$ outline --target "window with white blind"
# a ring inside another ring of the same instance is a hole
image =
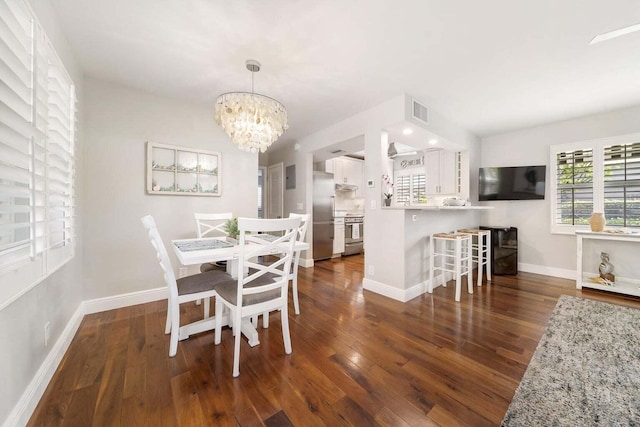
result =
[[[608,225],[627,226],[640,226],[640,142],[624,144],[604,146],[604,212]]]
[[[75,96],[73,83],[29,7],[23,0],[0,0],[0,274],[14,273],[10,286],[27,286],[45,277],[73,256],[73,201],[75,106]],[[0,289],[0,303],[8,294]],[[28,274],[21,274],[18,270],[29,270]],[[13,289],[9,293],[15,294],[20,289]]]
[[[550,159],[552,164],[551,191],[556,196],[552,198],[552,232],[571,232],[577,228],[587,228],[589,218],[593,212],[604,212],[607,222],[607,226],[640,227],[640,133],[598,140],[552,146]]]
[[[402,175],[396,174],[394,178],[394,187],[396,203],[404,203],[410,201],[411,189],[411,179],[410,175]]]
[[[405,203],[409,202],[416,203],[426,203],[426,178],[424,173],[412,173],[409,171],[400,171],[402,172],[397,172],[394,178],[394,196],[397,203]]]
[[[593,211],[593,154],[591,149],[583,149],[579,150],[563,151],[556,154],[556,173],[557,179],[556,200],[557,204],[555,212],[556,223],[572,225],[586,224]]]
[[[416,173],[412,175],[412,183],[411,188],[412,202],[419,203],[426,203],[426,175],[423,173]]]

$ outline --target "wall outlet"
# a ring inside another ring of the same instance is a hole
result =
[[[44,343],[45,347],[49,345],[48,344],[50,339],[50,322],[47,322],[44,327]]]
[[[182,278],[187,276],[188,273],[187,268],[188,267],[180,267],[179,270],[179,277],[177,278]]]
[[[369,265],[368,268],[368,273],[370,276],[374,276],[375,272],[375,268],[374,265]]]
[[[303,203],[297,203],[297,210],[302,211],[303,209]]]

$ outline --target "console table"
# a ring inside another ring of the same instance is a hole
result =
[[[585,230],[576,230],[577,251],[576,288],[580,289],[584,287],[629,295],[640,296],[640,265],[638,265],[638,255],[640,255],[640,233],[621,233],[593,232]],[[600,263],[600,252],[608,252],[611,256],[611,261],[614,266],[615,282],[612,286],[600,284],[590,280],[590,278],[599,276],[598,267]],[[599,245],[596,249],[585,253],[584,248],[585,241],[596,241]],[[590,256],[590,262],[585,262],[584,255]],[[585,271],[586,267],[591,271]]]

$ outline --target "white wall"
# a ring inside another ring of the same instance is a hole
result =
[[[629,134],[640,131],[640,106],[603,114],[593,115],[485,138],[481,140],[481,167],[549,164],[549,149],[550,145]],[[569,278],[574,278],[576,263],[576,244],[574,235],[550,234],[550,194],[548,184],[544,201],[516,201],[486,202],[496,208],[487,215],[487,225],[504,226],[514,226],[518,228],[519,250],[518,258],[520,270]],[[547,184],[551,171],[547,167]]]
[[[258,155],[239,151],[213,120],[213,105],[199,105],[158,96],[93,79],[85,79],[86,122],[85,127],[85,282],[84,293],[86,300],[165,286],[161,271],[139,218],[147,214],[153,215],[167,248],[171,239],[195,237],[194,212],[223,212],[232,211],[235,216],[257,216],[257,181]],[[148,195],[145,191],[146,141],[217,151],[221,152],[222,197],[159,195]],[[177,266],[173,252],[169,247],[169,252]]]
[[[77,184],[76,201],[77,205],[76,214],[77,233],[75,258],[8,306],[0,311],[0,340],[3,344],[0,353],[0,421],[25,413],[18,403],[50,353],[52,349],[83,300],[82,289],[82,252],[83,248],[82,229],[83,212],[82,207],[82,187],[83,169],[82,165],[83,125],[83,89],[82,72],[76,63],[70,48],[62,34],[53,11],[49,2],[30,0],[31,6],[74,82],[78,99],[78,124],[76,150],[76,178]],[[44,347],[44,324],[51,322],[51,338],[48,346]],[[27,408],[27,416],[32,408]]]

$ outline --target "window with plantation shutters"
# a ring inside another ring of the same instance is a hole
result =
[[[0,288],[0,305],[20,291],[16,287],[21,278],[26,282],[22,286],[33,285],[73,257],[73,184],[74,172],[75,98],[74,85],[30,8],[23,0],[0,0],[0,276],[12,270],[11,293]]]
[[[608,225],[629,226],[640,226],[640,142],[604,146],[604,212]]]
[[[558,152],[556,160],[556,173],[557,179],[555,220],[557,224],[566,224],[570,225],[583,224],[588,224],[588,220],[593,211],[593,154],[591,148],[578,150]]]
[[[73,182],[74,125],[75,99],[74,87],[52,51],[48,57],[48,132],[46,153],[47,157],[47,223],[47,244],[50,249],[71,243],[72,236]]]
[[[33,254],[33,230],[34,208],[33,185],[33,127],[32,54],[32,22],[28,11],[21,2],[4,1],[0,3],[0,269],[28,260]]]
[[[403,171],[401,172],[397,172],[394,178],[394,197],[397,203],[426,202],[426,178],[424,173],[411,173],[411,171]]]
[[[394,178],[395,182],[393,187],[394,189],[394,193],[393,197],[395,198],[397,203],[401,203],[408,202],[410,198],[411,190],[411,179],[410,175],[401,175],[397,174]]]
[[[571,232],[577,228],[588,228],[588,220],[593,212],[603,212],[606,219],[607,228],[624,227],[640,227],[640,134],[611,137],[598,140],[552,146],[550,159],[555,171],[551,184],[555,196],[552,200],[552,232]]]
[[[412,201],[419,203],[426,203],[426,176],[423,172],[419,174],[412,174],[412,187],[411,189]]]

